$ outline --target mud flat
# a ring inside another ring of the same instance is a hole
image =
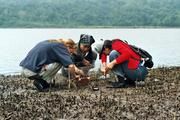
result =
[[[119,119],[126,120],[142,120],[146,119],[157,120],[163,120],[167,119],[172,120],[180,120],[180,67],[163,67],[159,68],[150,70],[145,82],[145,86],[139,86],[128,88],[119,89],[106,88],[109,80],[113,80],[115,78],[111,78],[107,80],[98,80],[94,78],[89,85],[81,87],[68,89],[64,83],[58,82],[60,75],[56,80],[56,85],[47,92],[37,92],[33,85],[31,81],[19,75],[9,76],[0,75],[0,120],[6,120],[15,119],[20,120],[33,119],[31,120],[39,119],[43,120],[76,119],[98,119],[115,120]],[[96,86],[100,89],[97,91],[93,91],[92,86]]]

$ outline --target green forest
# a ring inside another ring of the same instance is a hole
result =
[[[63,28],[67,28],[72,27],[76,28],[91,27],[180,27],[180,0],[0,0],[0,27],[3,28]]]

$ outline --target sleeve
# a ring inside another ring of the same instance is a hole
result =
[[[55,61],[59,62],[60,63],[64,66],[66,67],[71,64],[73,64],[73,62],[71,58],[70,54],[67,49],[63,44],[58,44],[52,47],[52,48],[55,55]]]
[[[92,62],[93,67],[95,64],[95,62],[97,58],[97,53],[93,51],[92,52],[93,57]]]
[[[103,54],[101,54],[101,62],[104,63],[105,62],[106,64],[107,55]]]
[[[83,65],[82,60],[83,62],[83,57],[81,55],[77,54],[76,55],[75,53],[71,55],[71,57],[75,65],[79,66]]]

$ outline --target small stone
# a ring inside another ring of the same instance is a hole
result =
[[[155,78],[154,81],[156,82],[161,81],[159,79]]]

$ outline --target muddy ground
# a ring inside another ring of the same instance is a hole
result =
[[[150,70],[145,82],[145,86],[139,86],[128,88],[119,89],[107,88],[109,80],[113,80],[114,78],[109,79],[105,80],[100,80],[96,79],[98,73],[94,73],[95,76],[90,83],[86,86],[76,88],[72,87],[69,90],[63,83],[59,81],[60,76],[56,78],[56,85],[47,92],[37,92],[33,85],[31,81],[19,75],[9,76],[0,75],[0,119],[2,120],[7,119],[5,120],[15,119],[20,120],[33,119],[31,120],[39,119],[43,120],[76,119],[96,119],[111,120],[115,119],[130,120],[142,120],[146,119],[151,120],[180,120],[180,67],[173,67],[167,68],[163,67],[163,68],[154,69]],[[92,86],[100,87],[98,91],[93,91]]]

